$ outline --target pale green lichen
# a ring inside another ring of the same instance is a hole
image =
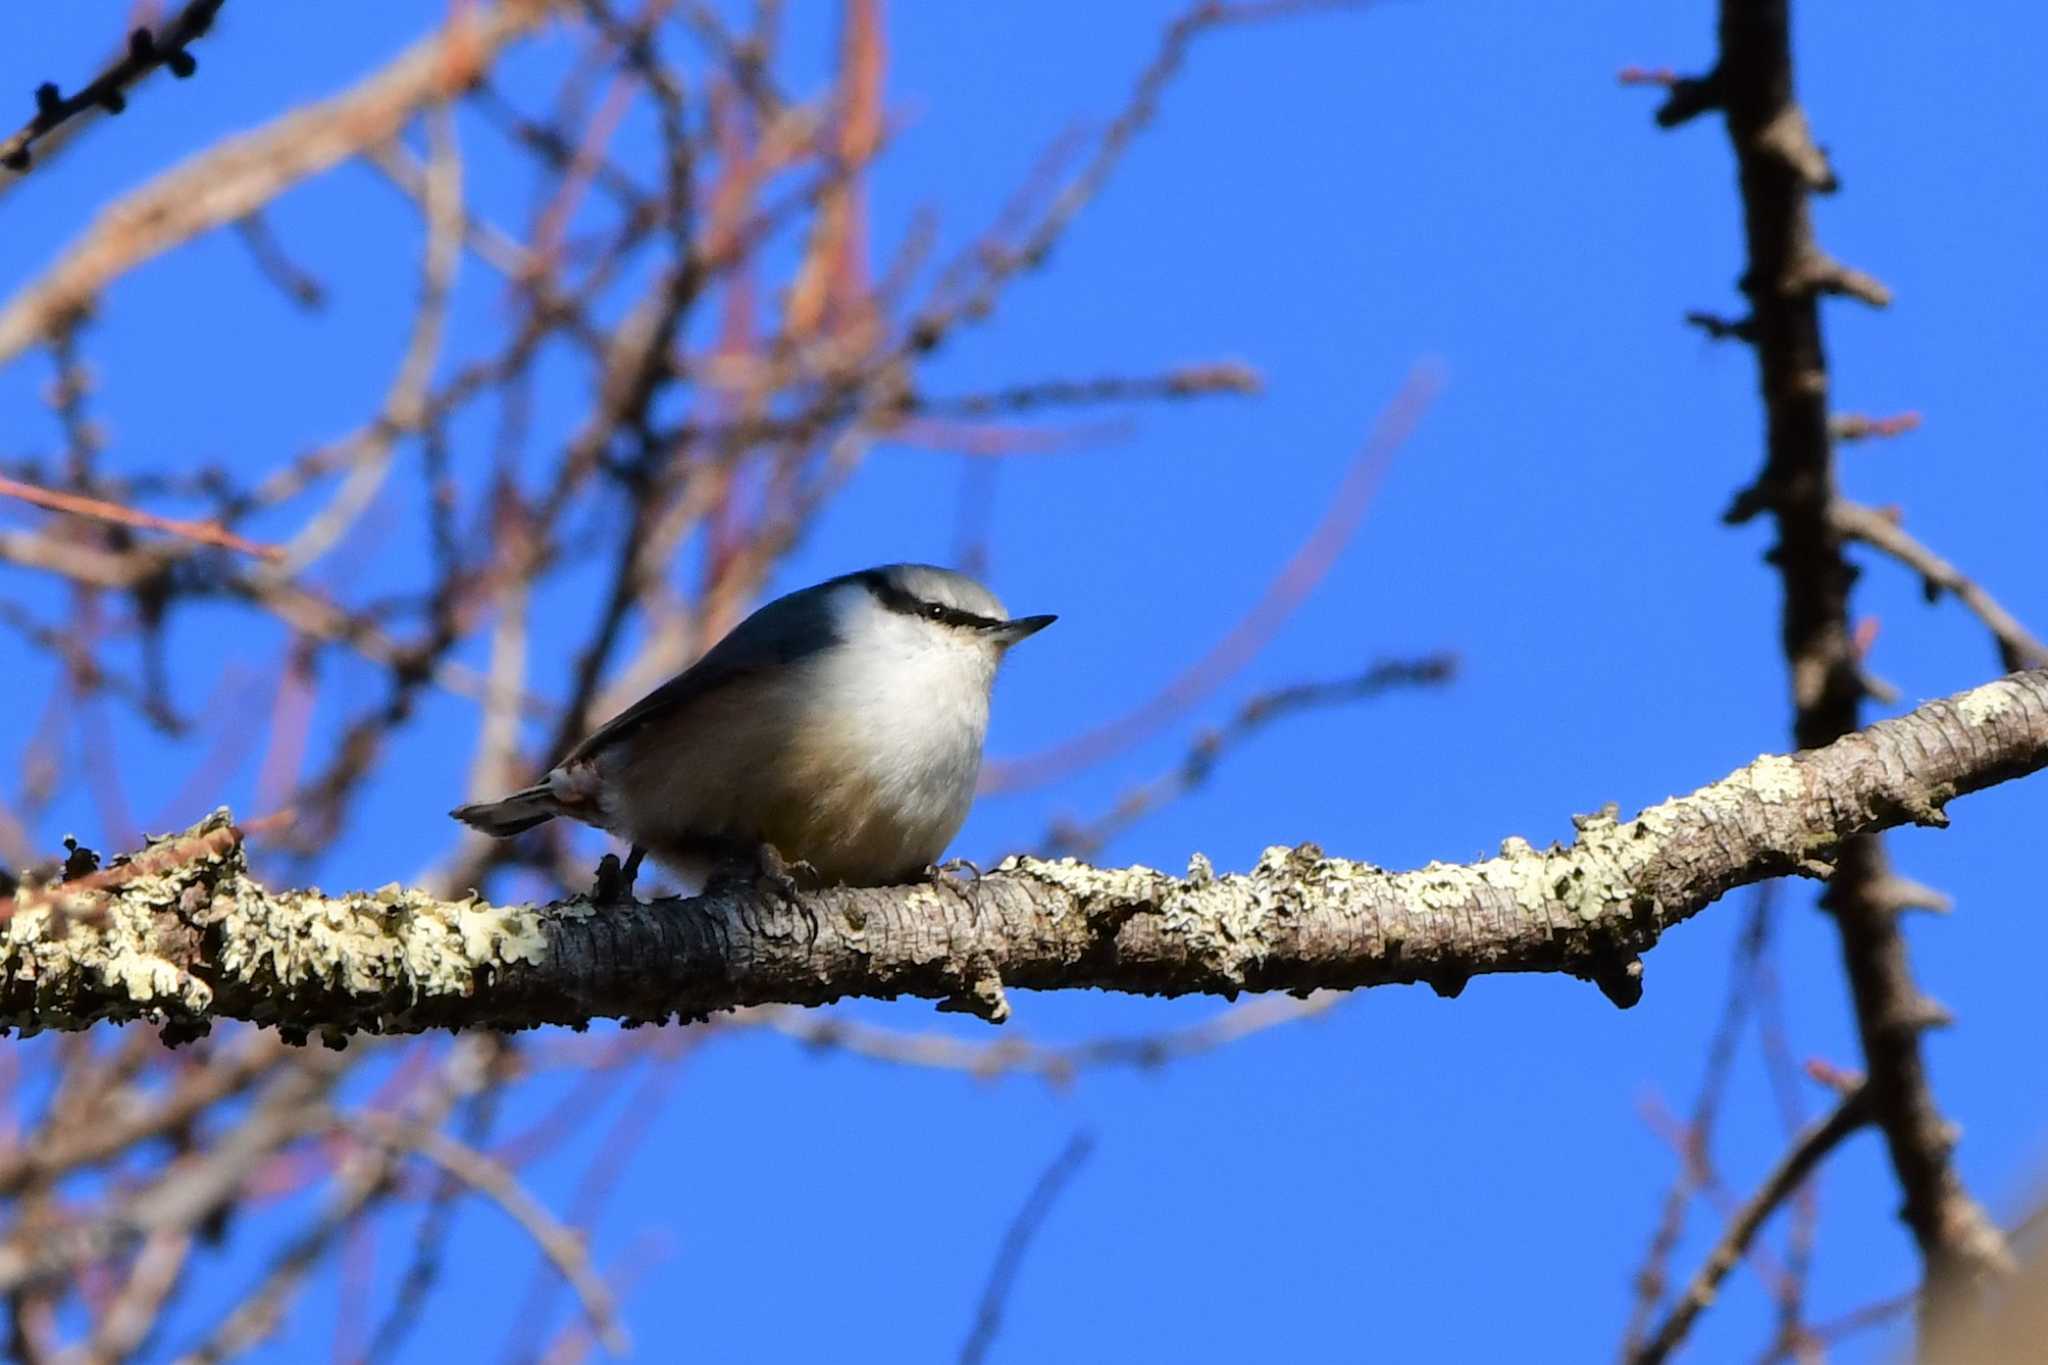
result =
[[[220,967],[243,978],[267,977],[286,990],[315,984],[361,996],[399,991],[416,996],[469,995],[480,968],[517,963],[540,964],[548,955],[544,918],[530,905],[491,905],[470,897],[449,901],[391,884],[372,892],[325,896],[316,891],[271,893],[242,878],[214,910],[221,938]]]
[[[1140,865],[1117,869],[1098,868],[1071,858],[1048,860],[1012,856],[997,867],[997,873],[1020,873],[1058,888],[1084,913],[1105,907],[1138,903],[1149,899],[1161,882],[1168,880],[1156,870]]]
[[[2018,702],[2020,695],[2019,688],[2001,680],[1981,686],[1954,698],[1953,703],[1959,716],[1974,729],[1983,728],[2004,717]]]
[[[21,909],[7,920],[0,944],[0,965],[12,979],[36,982],[39,996],[52,991],[63,993],[72,980],[102,991],[117,990],[139,1006],[204,1011],[214,998],[211,988],[159,953],[155,933],[155,910],[140,897],[150,888],[138,886],[137,899],[124,898],[103,915],[95,914],[89,927],[72,909],[47,906]]]
[[[1768,804],[1783,804],[1801,801],[1805,795],[1805,784],[1801,765],[1792,758],[1781,755],[1761,755],[1741,772],[1759,798]]]
[[[240,867],[239,848],[231,836],[230,816],[223,808],[181,835],[152,839],[134,860],[114,867],[78,887],[20,891],[0,933],[0,970],[9,980],[34,983],[35,1009],[18,1022],[25,1025],[64,1022],[69,1000],[119,993],[139,1010],[203,1012],[213,1002],[213,989],[175,961],[190,934],[180,913],[203,897],[206,884]],[[154,865],[170,842],[180,843],[180,856],[161,869]]]
[[[78,887],[19,893],[15,913],[0,926],[0,970],[13,980],[34,982],[35,1006],[17,1023],[56,1024],[74,1000],[115,997],[144,1012],[205,1014],[215,1001],[216,989],[189,970],[206,934],[212,935],[203,969],[212,980],[288,991],[317,986],[364,996],[469,995],[483,967],[543,962],[548,952],[546,919],[530,905],[486,905],[473,897],[450,901],[394,885],[329,898],[315,891],[270,893],[248,878],[232,820],[224,809],[179,836],[154,841],[132,860]]]
[[[1478,903],[1511,906],[1526,914],[1546,913],[1549,907],[1559,907],[1581,923],[1592,924],[1631,905],[1661,841],[1644,837],[1647,829],[1666,830],[1671,818],[1668,802],[1625,825],[1609,817],[1591,816],[1579,820],[1580,839],[1570,847],[1539,850],[1518,835],[1503,839],[1499,856],[1467,866],[1434,862],[1416,871],[1393,876],[1395,897],[1437,914],[1460,912]]]
[[[1269,848],[1251,873],[1218,876],[1195,865],[1195,875],[1182,881],[1143,865],[1117,869],[1099,868],[1073,860],[1006,859],[997,872],[1027,875],[1059,890],[1087,918],[1142,906],[1161,935],[1179,941],[1188,955],[1220,975],[1242,979],[1247,968],[1264,958],[1269,949],[1269,930],[1274,918],[1294,913],[1305,903],[1334,893],[1333,883],[1343,878],[1337,860],[1325,859],[1311,849]]]

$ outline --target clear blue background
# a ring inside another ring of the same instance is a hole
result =
[[[1712,56],[1711,4],[1505,4],[1437,0],[1232,31],[1204,39],[1122,171],[1053,256],[929,372],[941,392],[1241,357],[1267,377],[1265,396],[1140,409],[1120,441],[1001,465],[991,578],[1013,609],[1062,615],[1005,673],[990,747],[999,756],[1035,751],[1140,703],[1235,620],[1312,525],[1374,415],[1421,356],[1438,357],[1449,379],[1338,567],[1263,656],[1176,727],[1057,788],[984,801],[956,849],[979,859],[1036,843],[1053,816],[1095,814],[1257,690],[1445,647],[1464,660],[1455,686],[1287,721],[1230,755],[1214,784],[1145,822],[1106,854],[1177,869],[1198,848],[1226,869],[1299,839],[1392,867],[1487,854],[1502,837],[1566,838],[1569,814],[1616,800],[1629,812],[1786,745],[1788,706],[1765,524],[1727,530],[1717,514],[1760,460],[1753,358],[1680,325],[1687,309],[1739,313],[1740,229],[1730,153],[1716,120],[1659,134],[1653,93],[1616,88],[1624,64],[1700,67]],[[655,1081],[623,1078],[583,1134],[529,1172],[541,1196],[564,1211],[615,1120],[644,1130],[593,1236],[601,1263],[641,1265],[627,1304],[641,1360],[936,1360],[958,1349],[1001,1233],[1042,1167],[1077,1128],[1098,1141],[1016,1282],[995,1359],[1589,1359],[1611,1353],[1674,1155],[1637,1114],[1645,1094],[1682,1109],[1694,1093],[1744,908],[1730,901],[1674,933],[1647,961],[1647,997],[1626,1014],[1569,978],[1481,978],[1453,1003],[1420,988],[1373,990],[1327,1016],[1154,1072],[1094,1071],[1064,1089],[878,1064],[722,1033]],[[1843,482],[1978,576],[2038,630],[2048,623],[2040,401],[2048,295],[2039,266],[2048,126],[2038,5],[1799,7],[1800,88],[1845,187],[1816,211],[1824,244],[1896,289],[1890,311],[1827,307],[1839,409],[1925,414],[1920,433],[1846,450]],[[399,363],[416,283],[417,214],[365,169],[349,166],[291,192],[269,216],[289,253],[333,291],[325,312],[301,314],[260,281],[231,233],[210,236],[119,281],[87,336],[112,469],[211,459],[257,471],[361,421]],[[873,183],[878,254],[929,204],[954,247],[980,229],[1064,127],[1117,109],[1176,3],[891,6],[889,100],[902,124]],[[1928,1045],[1967,1181],[2003,1218],[2026,1210],[2042,1165],[2047,917],[2033,855],[2048,808],[2039,779],[1960,802],[1952,831],[1895,838],[1901,869],[1956,895],[1955,917],[1910,924],[1918,971],[1961,1024]],[[203,45],[199,79],[145,90],[132,111],[0,201],[0,288],[32,279],[105,199],[190,151],[380,65],[442,7],[239,5]],[[424,706],[316,878],[330,887],[408,878],[443,851],[476,714],[445,697]],[[884,447],[785,569],[782,589],[869,562],[951,553],[962,461]],[[1876,1138],[1861,1135],[1827,1166],[1812,1304],[1822,1319],[1913,1283],[1917,1265]],[[468,1205],[414,1358],[474,1358],[512,1336],[534,1253],[494,1209]],[[1871,564],[1857,602],[1883,626],[1871,663],[1912,701],[1980,682],[1997,668],[1981,628],[1887,563]],[[1857,1063],[1831,932],[1803,884],[1783,895],[1781,971],[1798,1055]],[[268,694],[284,640],[238,611],[187,608],[172,634],[181,703]],[[0,92],[94,67],[126,5],[21,6],[0,49]],[[1159,1030],[1221,1007],[1080,994],[1017,997],[1011,1032],[1050,1041]],[[199,814],[170,804],[208,748],[155,742],[113,710],[133,819],[159,828]],[[1718,1147],[1730,1185],[1746,1191],[1783,1144],[1750,1040]],[[0,368],[0,454],[55,453],[45,354]],[[1749,1359],[1768,1336],[1769,1301],[1746,1269],[1700,1326],[1693,1359]],[[517,227],[532,203],[525,163],[465,118],[470,195]],[[418,486],[404,455],[385,498],[393,525],[353,592],[409,581]],[[503,282],[472,258],[460,279],[454,353],[478,355],[507,327]],[[183,1322],[247,1281],[280,1229],[252,1218],[211,1261]],[[47,658],[12,656],[0,752],[21,753],[52,680]],[[832,56],[833,7],[791,5],[792,87],[811,91]],[[273,1359],[325,1355],[340,1311],[330,1274],[294,1315]],[[540,388],[540,457],[582,418],[588,375],[566,362]],[[332,656],[322,736],[381,693],[371,673]],[[535,109],[566,58],[559,41],[514,58],[506,87]],[[539,628],[571,642],[598,589],[582,574],[546,597]],[[906,1003],[852,1011],[888,1026],[988,1038],[986,1027]],[[98,809],[74,783],[35,833],[107,838]],[[381,1221],[373,1257],[380,1287],[403,1267],[410,1221]],[[39,578],[8,570],[0,590],[50,611],[61,599]],[[543,1079],[506,1116],[515,1131],[574,1082]],[[1689,1273],[1720,1221],[1697,1214],[1675,1267]],[[631,124],[619,155],[651,175],[645,126]],[[490,428],[472,422],[456,457],[480,468]],[[1840,1359],[1875,1359],[1899,1339],[1863,1336]],[[224,796],[252,801],[253,759]],[[304,505],[256,531],[289,535]],[[564,657],[535,680],[558,696]]]

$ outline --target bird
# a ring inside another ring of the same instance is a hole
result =
[[[881,886],[919,880],[935,865],[965,821],[977,787],[995,675],[1009,648],[1056,621],[1055,615],[1010,617],[996,595],[968,575],[928,564],[896,563],[849,573],[775,599],[755,611],[691,666],[589,734],[535,784],[500,799],[456,808],[452,817],[494,838],[510,837],[562,816],[613,834],[631,847],[624,865],[600,864],[597,899],[627,898],[646,855],[688,879],[704,878],[752,860],[759,874],[792,891],[791,868],[827,884]]]

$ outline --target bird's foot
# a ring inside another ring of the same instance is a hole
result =
[[[807,942],[815,944],[819,928],[814,912],[802,901],[801,892],[806,886],[816,888],[822,880],[814,866],[803,860],[790,861],[771,843],[764,842],[756,849],[754,875],[756,888],[767,892],[801,914],[807,926]]]
[[[773,844],[763,842],[755,852],[754,874],[762,889],[771,890],[787,901],[794,901],[803,889],[815,889],[822,885],[822,878],[815,866],[804,860],[787,860]]]
[[[633,886],[646,851],[638,845],[632,847],[626,860],[622,863],[615,853],[606,853],[601,859],[596,872],[591,898],[594,904],[602,906],[634,905]]]
[[[979,882],[985,875],[983,869],[976,863],[965,858],[954,858],[940,864],[926,866],[925,873],[928,880],[936,880],[943,876],[957,876],[964,872],[968,875],[969,880]]]

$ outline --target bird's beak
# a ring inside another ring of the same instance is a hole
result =
[[[1045,614],[1012,619],[992,628],[989,634],[997,643],[1006,648],[1040,631],[1058,619],[1055,615]]]

